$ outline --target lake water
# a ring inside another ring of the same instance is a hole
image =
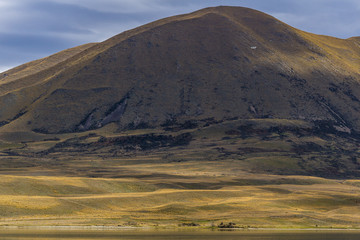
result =
[[[33,230],[0,230],[0,239],[17,240],[23,239],[28,240],[32,239],[47,240],[63,239],[68,240],[116,240],[163,240],[167,239],[174,240],[242,240],[360,240],[360,231],[285,231],[276,231],[272,232],[258,231],[239,231],[223,232],[215,231],[183,232],[143,231],[139,232],[127,231],[75,231]]]

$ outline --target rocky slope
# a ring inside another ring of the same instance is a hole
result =
[[[0,80],[0,113],[1,131],[35,131],[45,133],[74,132],[99,128],[115,121],[120,129],[154,127],[169,123],[212,119],[217,120],[267,118],[315,120],[328,120],[340,131],[350,132],[360,130],[360,50],[358,38],[340,39],[303,32],[289,26],[266,14],[250,9],[235,7],[217,7],[204,9],[193,13],[160,20],[120,34],[104,42],[92,45],[64,60],[40,69],[17,75],[14,71],[5,72]]]

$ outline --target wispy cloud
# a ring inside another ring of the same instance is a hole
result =
[[[71,0],[51,0],[60,4],[67,4],[71,5],[99,11],[111,13],[136,13],[154,11],[157,7],[159,11],[164,10],[164,6],[159,4],[160,1],[148,0],[135,0],[131,1],[125,0],[104,0],[100,1],[92,0],[79,0],[75,1]]]
[[[293,26],[303,30],[315,33],[329,35],[342,38],[347,38],[353,36],[360,35],[360,27],[358,23],[360,22],[360,1],[356,0],[304,0],[300,1],[270,0],[266,1],[266,4],[261,4],[262,1],[258,0],[254,0],[251,2],[261,9],[273,15],[283,21]],[[271,6],[281,5],[278,7],[271,7]]]
[[[7,66],[12,66],[46,56],[57,51],[89,42],[102,41],[116,34],[154,20],[173,15],[194,11],[205,7],[221,5],[243,6],[257,9],[266,12],[295,27],[315,33],[331,35],[344,38],[360,34],[360,13],[360,0],[354,0],[251,0],[149,0],[0,0],[0,70]]]
[[[4,72],[12,67],[10,66],[2,65],[4,66],[0,66],[0,73]]]

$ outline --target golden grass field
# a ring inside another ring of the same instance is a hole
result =
[[[150,177],[142,179],[126,178],[119,179],[74,177],[26,176],[2,175],[0,181],[0,207],[1,213],[0,226],[14,225],[19,226],[67,226],[71,225],[90,226],[98,225],[117,226],[145,226],[174,227],[183,222],[187,223],[194,222],[203,227],[210,227],[221,222],[234,222],[240,227],[317,228],[359,228],[360,218],[359,204],[360,200],[360,181],[343,181],[301,176],[284,176],[252,174],[245,173],[233,175],[216,170],[210,172],[213,166],[208,166],[208,172],[197,169],[196,163],[185,165],[181,164],[178,170],[171,172],[176,179],[169,179],[165,177]],[[136,167],[150,174],[156,171],[156,173],[169,172],[163,170],[174,166],[150,166],[141,165]],[[176,188],[166,187],[165,183],[176,185],[180,183],[188,187],[180,186]]]
[[[170,132],[159,129],[142,129],[116,133],[110,130],[114,125],[92,131],[75,134],[48,135],[36,134],[31,137],[32,141],[20,138],[16,133],[0,135],[7,141],[0,144],[2,156],[0,178],[0,226],[126,226],[175,227],[183,223],[195,223],[205,228],[217,225],[222,222],[234,222],[240,227],[269,228],[360,228],[360,181],[342,178],[334,179],[306,175],[312,168],[319,169],[325,168],[329,157],[346,159],[346,154],[341,155],[341,149],[337,152],[335,146],[354,151],[357,145],[340,137],[308,135],[296,137],[290,126],[306,129],[310,124],[305,122],[275,119],[276,120],[246,120],[252,123],[254,133],[240,137],[230,130],[244,123],[243,120],[225,122],[202,128],[187,129],[176,132]],[[139,137],[149,133],[180,135],[188,132],[194,137],[188,145],[170,146],[141,149],[141,144],[128,151],[113,141],[122,137]],[[324,150],[310,150],[303,153],[296,153],[294,149],[306,143],[318,144]],[[268,129],[275,125],[288,130],[279,133],[269,132],[262,136],[260,130]],[[312,164],[300,167],[299,162],[315,157],[319,159]],[[321,175],[327,172],[316,172],[311,175]],[[110,141],[104,143],[103,136]],[[299,172],[302,176],[290,173]]]

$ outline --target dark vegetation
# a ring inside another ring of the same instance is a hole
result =
[[[104,148],[109,147],[120,149],[127,151],[140,151],[149,150],[166,147],[171,147],[188,145],[192,139],[191,133],[183,133],[175,136],[169,135],[146,134],[140,135],[136,135],[116,137],[99,137],[98,141],[87,143],[83,143],[82,141],[90,137],[94,137],[94,135],[89,135],[77,138],[72,138],[62,142],[56,144],[55,146],[44,152],[41,154],[46,154],[54,152],[72,151],[77,152],[84,152],[88,150],[94,151],[100,149]]]
[[[237,228],[236,224],[232,222],[226,223],[221,222],[218,226],[218,228],[225,229]]]
[[[201,226],[199,224],[192,222],[188,223],[182,223],[178,225],[181,227],[192,227]]]
[[[184,124],[176,123],[168,124],[161,129],[152,128],[148,129],[131,131],[126,135],[119,133],[119,136],[103,136],[100,132],[85,134],[81,136],[63,139],[61,135],[43,138],[42,144],[50,144],[48,148],[35,151],[30,149],[32,142],[24,142],[21,148],[17,147],[2,150],[2,154],[7,154],[9,161],[5,161],[8,168],[19,166],[20,159],[31,159],[32,166],[46,166],[52,168],[65,168],[67,173],[71,174],[101,177],[131,176],[131,173],[119,173],[112,168],[113,164],[168,163],[176,164],[189,161],[206,162],[228,162],[249,172],[288,175],[309,175],[330,178],[347,178],[360,177],[360,153],[358,149],[360,142],[359,135],[354,131],[349,132],[338,131],[335,127],[336,121],[290,122],[283,120],[260,119],[256,120],[241,120],[235,119],[224,121],[215,121],[211,119],[198,120],[193,120]],[[185,189],[218,189],[222,187],[232,185],[236,186],[266,184],[262,181],[240,181],[211,184],[199,182],[195,183],[189,182],[163,183],[161,187],[167,187]],[[88,157],[111,162],[107,165],[96,165],[80,160]],[[138,178],[151,177],[139,174]],[[81,168],[75,168],[76,164],[81,164]]]

